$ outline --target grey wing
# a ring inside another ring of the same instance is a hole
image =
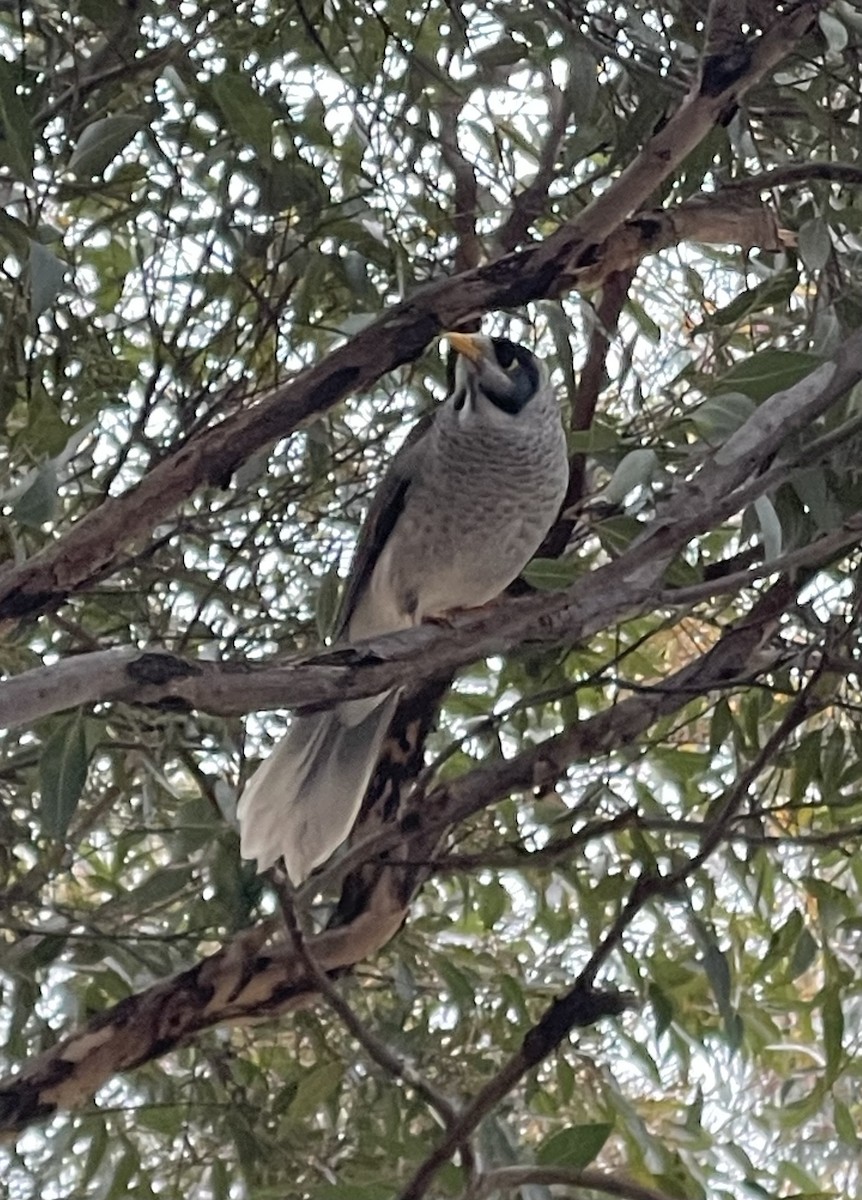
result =
[[[434,410],[424,416],[414,425],[402,446],[392,460],[373,498],[359,534],[333,634],[337,638],[343,634],[369,581],[375,565],[403,510],[412,478],[411,465],[415,458],[418,446],[432,425],[435,414]]]

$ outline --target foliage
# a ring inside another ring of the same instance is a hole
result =
[[[787,557],[846,527],[860,508],[859,395],[852,392],[781,453],[775,486],[690,541],[650,601],[578,645],[531,647],[460,670],[428,747],[446,781],[613,710],[628,697],[650,697],[752,613],[779,576],[795,584],[743,673],[707,690],[685,693],[635,734],[598,748],[549,786],[506,795],[462,823],[440,854],[399,935],[337,985],[363,1025],[456,1106],[491,1081],[612,927],[638,879],[672,872],[693,855],[737,780],[754,775],[708,856],[673,893],[649,896],[614,943],[599,980],[634,999],[624,1015],[580,1031],[506,1092],[478,1125],[471,1158],[457,1155],[437,1173],[431,1195],[489,1195],[515,1165],[537,1168],[517,1189],[528,1200],[554,1195],[541,1169],[600,1170],[663,1197],[836,1196],[860,1189],[860,781],[858,552],[849,542],[801,564]],[[11,565],[51,550],[79,522],[262,391],[303,370],[422,286],[560,229],[610,186],[681,102],[700,67],[705,10],[702,4],[484,3],[245,0],[230,4],[38,0],[0,6],[0,167],[2,174],[0,549]],[[526,577],[539,591],[563,588],[620,553],[652,519],[659,504],[775,392],[799,381],[861,325],[860,15],[840,0],[649,197],[650,206],[770,203],[787,231],[782,249],[684,242],[648,256],[608,309],[615,282],[589,297],[571,290],[485,317],[485,327],[529,341],[555,365],[577,467],[589,456],[589,490],[567,553],[534,562]],[[279,912],[272,888],[239,859],[233,816],[237,786],[284,727],[284,712],[237,716],[114,700],[43,715],[0,739],[3,1035],[10,1072],[98,1013],[219,949],[234,933]],[[378,1198],[403,1188],[440,1137],[440,1117],[421,1090],[380,1068],[323,1001],[259,1026],[221,1026],[111,1082],[82,1108],[25,1132],[4,1170],[10,1196]],[[446,362],[436,346],[199,490],[48,610],[5,626],[0,666],[9,677],[107,647],[164,647],[187,658],[258,660],[320,644],[369,493],[412,422],[445,393]],[[750,28],[775,20],[775,5],[749,4]],[[714,581],[685,604],[671,592]],[[600,354],[600,378],[588,383],[589,355]]]

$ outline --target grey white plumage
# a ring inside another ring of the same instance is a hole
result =
[[[354,641],[402,629],[459,608],[478,607],[493,599],[521,573],[557,516],[568,484],[568,462],[558,403],[543,367],[527,348],[479,335],[449,334],[457,355],[454,388],[431,420],[421,423],[392,461],[365,521],[353,560],[336,633]],[[326,712],[295,715],[288,732],[247,784],[238,806],[242,857],[257,859],[261,871],[283,856],[289,876],[297,884],[329,856],[351,832],[398,698],[398,691],[343,703]]]

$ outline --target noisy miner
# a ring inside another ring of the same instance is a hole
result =
[[[453,390],[433,416],[420,421],[388,467],[360,533],[335,632],[337,637],[356,641],[407,628],[458,609],[482,606],[508,586],[529,562],[560,511],[568,480],[567,450],[558,403],[545,369],[530,350],[505,338],[451,332],[445,335],[457,354]],[[242,857],[256,860],[263,871],[282,856],[290,879],[298,885],[344,841],[353,826],[399,696],[398,689],[367,698],[339,703],[330,711],[296,714],[286,735],[247,783],[238,805]]]

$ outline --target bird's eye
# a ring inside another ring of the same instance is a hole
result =
[[[499,366],[508,372],[514,371],[519,364],[515,345],[507,339],[500,338],[494,340],[495,357]]]

